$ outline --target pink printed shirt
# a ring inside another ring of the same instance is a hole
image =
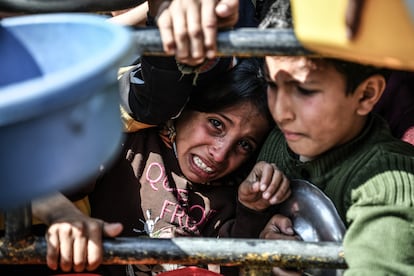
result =
[[[228,182],[218,182],[210,185],[191,183],[182,175],[167,133],[155,128],[151,128],[132,133],[128,133],[119,157],[103,174],[96,183],[94,192],[90,196],[92,216],[100,218],[106,221],[121,222],[124,226],[123,236],[132,236],[147,235],[151,237],[202,236],[218,236],[221,228],[235,218],[237,201],[237,185],[232,185]]]

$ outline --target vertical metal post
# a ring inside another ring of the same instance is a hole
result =
[[[10,243],[15,244],[19,242],[24,240],[31,235],[32,214],[31,209],[31,204],[29,203],[22,206],[6,210],[5,215],[5,240]]]

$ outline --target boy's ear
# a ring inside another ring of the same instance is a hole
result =
[[[360,84],[357,88],[356,92],[359,98],[359,106],[357,112],[360,115],[364,116],[373,110],[374,107],[381,97],[385,89],[386,85],[386,79],[381,75],[377,74],[369,77]]]

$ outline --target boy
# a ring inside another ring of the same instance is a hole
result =
[[[306,179],[319,187],[333,202],[347,228],[343,243],[345,258],[348,265],[345,275],[414,275],[414,147],[392,136],[385,121],[371,112],[374,106],[380,98],[386,86],[386,78],[381,70],[368,66],[326,58],[289,57],[283,56],[276,57],[268,56],[266,60],[268,87],[268,105],[277,126],[268,137],[259,156],[259,160],[275,163],[290,179],[295,178]],[[279,232],[272,230],[278,224],[271,220],[260,237],[269,238],[281,237]],[[283,229],[277,229],[288,236],[293,236]]]

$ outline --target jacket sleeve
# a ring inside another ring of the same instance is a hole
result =
[[[388,171],[376,176],[352,192],[352,204],[347,213],[347,219],[350,224],[344,238],[344,249],[345,259],[348,265],[345,275],[414,275],[414,185],[414,176],[413,172]]]

